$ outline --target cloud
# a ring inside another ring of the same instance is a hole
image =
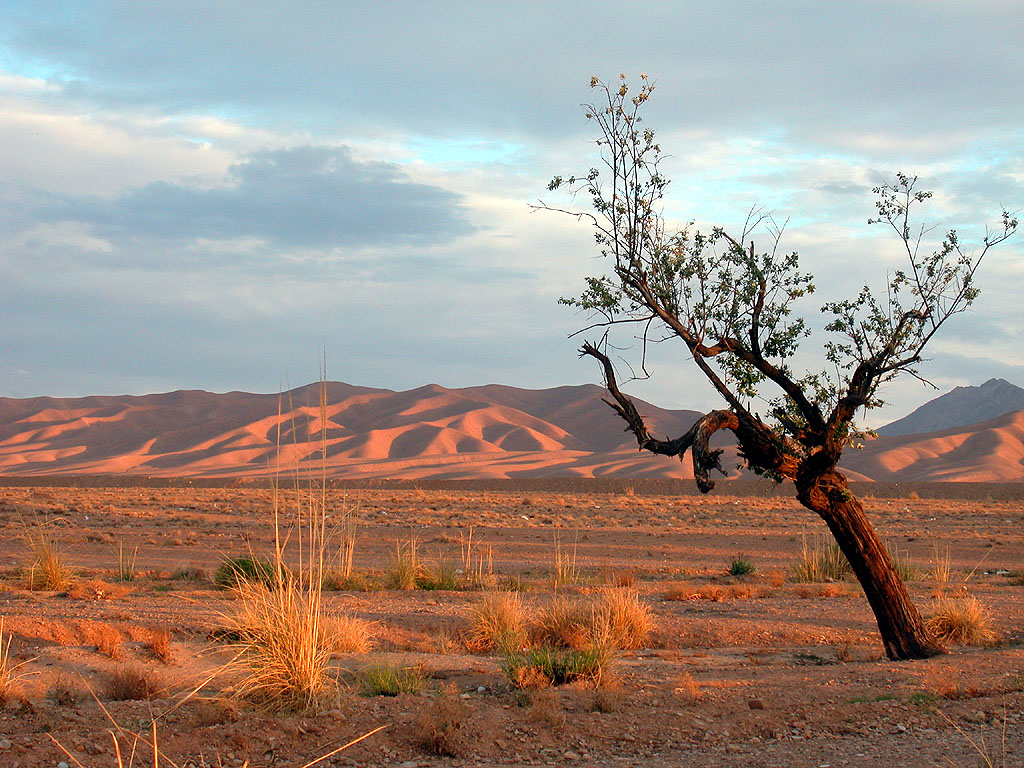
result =
[[[123,242],[149,238],[166,242],[229,241],[251,238],[279,248],[320,248],[380,246],[408,243],[427,245],[446,242],[474,231],[459,195],[441,188],[412,181],[399,166],[387,163],[355,160],[347,147],[308,146],[253,154],[228,169],[227,183],[213,188],[158,181],[109,198],[65,198],[42,209],[41,218],[53,221],[76,221],[90,224],[104,238]]]

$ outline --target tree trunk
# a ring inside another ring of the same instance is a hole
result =
[[[910,599],[906,586],[898,574],[890,555],[865,514],[861,503],[849,490],[846,479],[841,473],[832,470],[823,474],[797,480],[797,495],[802,504],[819,515],[827,524],[835,540],[846,557],[859,581],[874,613],[887,655],[892,660],[922,659],[941,653],[942,649],[931,638],[916,607]]]

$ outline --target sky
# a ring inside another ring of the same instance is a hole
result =
[[[587,318],[557,303],[603,269],[587,224],[530,206],[568,202],[545,189],[552,175],[584,172],[598,161],[592,128],[583,115],[591,77],[648,76],[657,88],[644,116],[666,154],[668,221],[737,227],[753,205],[789,222],[783,243],[816,278],[818,292],[796,308],[814,321],[824,301],[883,284],[898,264],[895,241],[865,221],[874,212],[872,189],[902,169],[936,192],[925,213],[938,230],[955,226],[965,244],[977,243],[1002,210],[1024,207],[1024,3],[1016,2],[556,2],[70,2],[0,1],[0,397],[138,394],[185,389],[273,392],[317,379],[321,354],[330,379],[400,391],[434,382],[450,388],[495,383],[531,388],[601,382],[595,363],[575,356]],[[1024,235],[986,256],[977,304],[942,330],[920,372],[942,391],[999,376],[1024,387]],[[679,345],[664,343],[650,353],[651,378],[627,389],[664,407],[706,409],[722,405]],[[900,417],[938,393],[910,377],[888,387],[888,406],[868,417],[875,425]],[[639,348],[628,333],[619,338],[623,361],[636,362]],[[806,363],[818,369],[822,338],[805,342]]]

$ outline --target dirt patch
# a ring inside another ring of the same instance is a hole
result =
[[[374,649],[362,654],[338,654],[331,662],[345,681],[371,662],[423,667],[428,676],[427,691],[366,699],[351,689],[317,715],[271,715],[230,698],[230,681],[217,673],[231,655],[223,639],[224,615],[232,611],[233,594],[212,584],[223,558],[271,551],[273,494],[264,488],[6,488],[0,489],[0,613],[19,680],[0,712],[0,766],[52,768],[67,758],[55,739],[86,766],[115,766],[111,721],[130,732],[150,734],[155,720],[161,750],[178,765],[300,766],[381,725],[385,729],[320,764],[343,766],[599,765],[648,766],[962,765],[982,761],[973,741],[999,766],[1024,763],[1024,585],[1024,510],[1017,500],[867,499],[868,512],[884,537],[911,569],[910,591],[926,613],[937,591],[970,590],[996,618],[1001,640],[995,647],[958,649],[929,661],[894,663],[883,660],[872,617],[855,583],[797,584],[788,579],[805,539],[823,532],[822,524],[787,497],[651,496],[628,486],[617,492],[462,489],[437,490],[352,488],[330,491],[332,514],[354,507],[359,522],[354,568],[366,590],[325,592],[325,608],[373,623]],[[525,695],[505,681],[497,654],[469,653],[462,640],[481,589],[384,590],[397,542],[416,541],[420,563],[437,571],[444,562],[461,570],[469,529],[486,585],[519,591],[530,616],[559,596],[585,596],[607,587],[635,590],[651,608],[655,630],[642,648],[621,652],[601,689],[575,683]],[[31,556],[20,535],[42,520],[77,577],[64,593],[28,591],[25,570]],[[125,668],[140,672],[148,699],[113,701],[110,676]],[[737,559],[754,567],[746,576],[727,574]],[[122,581],[125,551],[135,553],[129,581]],[[944,561],[950,570],[944,584],[934,578]],[[141,745],[134,764],[150,765]]]

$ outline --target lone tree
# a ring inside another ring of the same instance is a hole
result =
[[[924,658],[942,651],[929,634],[889,554],[837,466],[844,448],[864,435],[853,422],[860,410],[879,406],[878,388],[903,372],[915,376],[924,348],[948,319],[968,308],[978,294],[973,275],[989,250],[1014,234],[1018,221],[1004,210],[999,230],[988,232],[977,251],[966,250],[951,229],[933,252],[923,246],[930,229],[914,223],[912,213],[932,195],[917,189],[917,179],[897,173],[896,182],[875,188],[877,216],[868,222],[891,228],[906,255],[905,267],[890,276],[884,297],[865,287],[853,298],[824,304],[829,340],[824,344],[825,372],[796,374],[791,363],[800,343],[811,332],[804,320],[792,314],[795,301],[813,292],[812,276],[799,271],[797,254],[780,251],[781,229],[769,215],[753,210],[739,233],[718,226],[706,232],[668,227],[660,204],[669,182],[659,171],[661,152],[652,131],[642,127],[641,110],[655,88],[645,77],[634,95],[623,76],[613,86],[592,78],[598,101],[585,106],[586,117],[595,123],[601,166],[583,176],[555,177],[548,187],[589,195],[593,210],[538,206],[590,220],[609,270],[588,279],[581,295],[561,302],[593,313],[596,321],[586,329],[604,328],[600,342],[584,342],[580,354],[600,361],[610,398],[605,401],[623,418],[642,450],[682,458],[689,449],[698,486],[705,494],[715,486],[708,472],[721,469],[721,450],[710,447],[710,437],[720,430],[732,431],[748,468],[777,480],[793,480],[799,502],[823,518],[861,584],[877,620],[887,655],[892,659]],[[671,440],[653,436],[632,400],[620,390],[608,351],[608,329],[622,323],[640,324],[645,349],[648,339],[678,339],[727,406],[703,415],[686,434]],[[768,397],[765,417],[751,409],[755,398]],[[751,237],[761,231],[766,242],[759,250]]]

